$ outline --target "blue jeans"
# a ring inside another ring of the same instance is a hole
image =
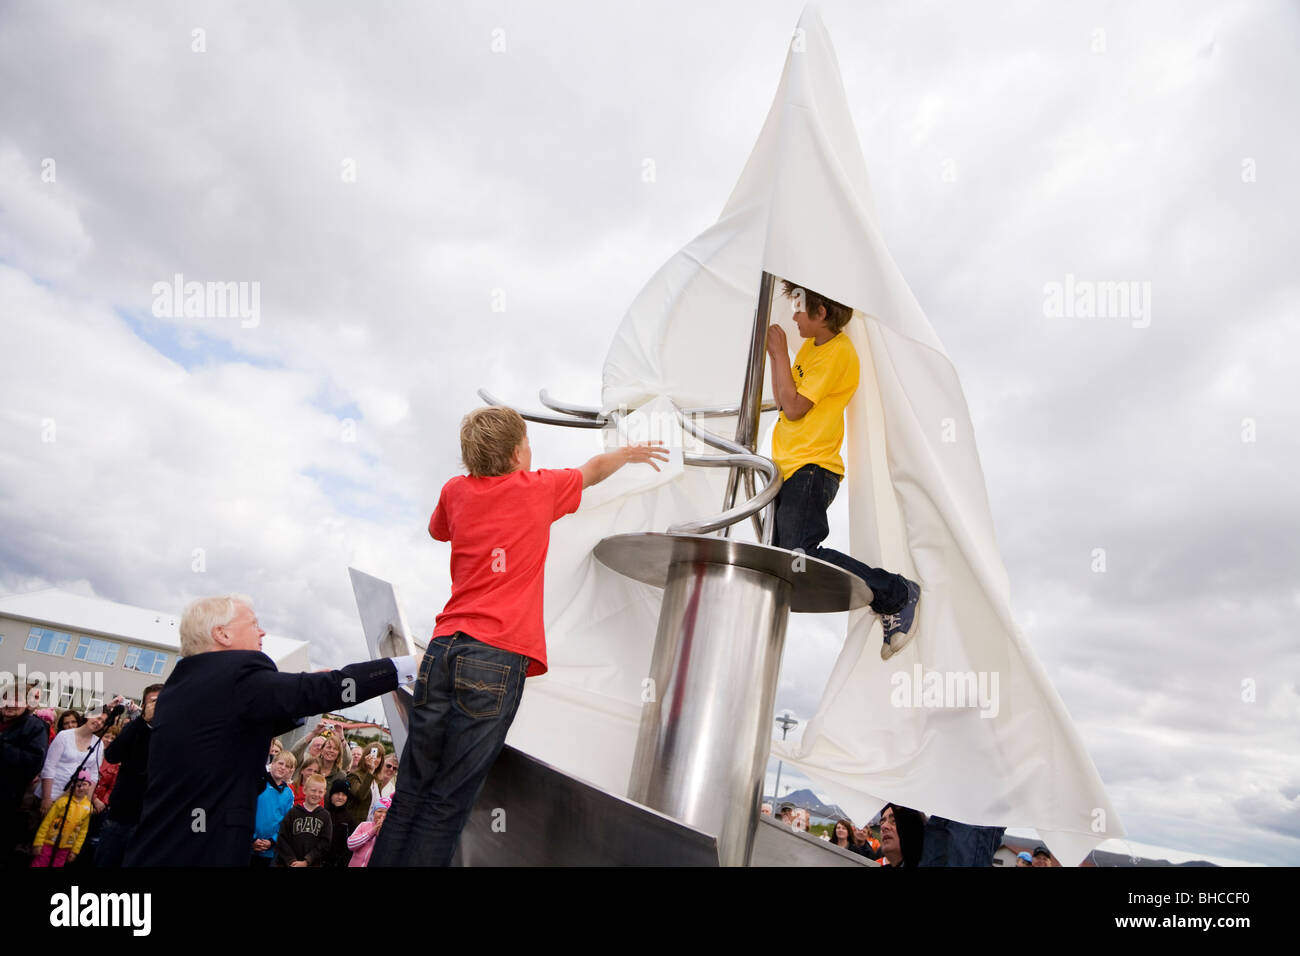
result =
[[[901,610],[906,603],[908,595],[905,580],[902,576],[871,567],[837,550],[819,547],[829,533],[827,511],[837,493],[841,477],[822,467],[810,464],[800,468],[784,482],[776,499],[774,545],[789,550],[801,550],[808,555],[835,565],[862,578],[873,593],[872,610],[879,614],[893,614]]]
[[[995,853],[1001,845],[1006,828],[968,825],[937,816],[930,816],[926,824],[923,853],[918,867],[992,867]]]
[[[421,663],[414,691],[408,738],[400,762],[393,801],[368,866],[449,866],[470,811],[501,749],[520,703],[529,657],[490,646],[462,633],[432,639]]]
[[[94,857],[94,866],[104,868],[120,868],[127,847],[136,830],[136,824],[126,824],[108,818],[100,832],[99,844]]]

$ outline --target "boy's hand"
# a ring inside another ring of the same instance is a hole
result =
[[[788,357],[789,352],[786,334],[779,325],[772,325],[768,327],[766,340],[767,350],[773,356]]]
[[[579,469],[582,475],[584,489],[600,482],[626,464],[633,463],[649,463],[657,473],[660,469],[655,462],[668,460],[668,451],[662,447],[662,441],[631,443],[630,444],[592,458]]]
[[[667,461],[669,457],[668,451],[662,447],[662,441],[634,443],[621,448],[627,463],[648,463],[657,472],[661,471],[656,461]]]

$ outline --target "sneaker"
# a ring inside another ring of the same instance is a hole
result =
[[[883,630],[883,641],[881,649],[881,656],[885,661],[905,647],[915,633],[917,611],[920,595],[920,585],[910,580],[905,579],[908,594],[907,601],[901,610],[893,614],[881,615]]]

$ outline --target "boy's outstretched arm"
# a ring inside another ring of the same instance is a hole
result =
[[[797,421],[809,412],[815,403],[798,393],[793,379],[786,336],[782,327],[773,325],[768,328],[767,339],[767,350],[771,361],[773,394],[776,401],[788,420]]]
[[[669,456],[667,450],[662,447],[662,441],[634,443],[594,457],[580,467],[584,489],[602,481],[611,475],[624,465],[631,463],[649,463],[656,472],[660,470],[655,461],[666,461]]]

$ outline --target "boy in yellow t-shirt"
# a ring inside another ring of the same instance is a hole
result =
[[[881,655],[886,660],[908,643],[914,631],[920,586],[902,576],[868,566],[836,550],[819,547],[830,531],[826,515],[846,469],[840,454],[844,436],[844,411],[859,384],[859,360],[851,341],[842,332],[853,314],[850,308],[783,279],[783,294],[795,303],[794,321],[804,341],[791,367],[785,332],[778,326],[768,327],[767,348],[773,371],[773,393],[782,411],[773,434],[773,458],[782,473],[783,485],[776,500],[773,544],[830,562],[861,577],[873,591],[872,609],[881,616],[884,633]]]

